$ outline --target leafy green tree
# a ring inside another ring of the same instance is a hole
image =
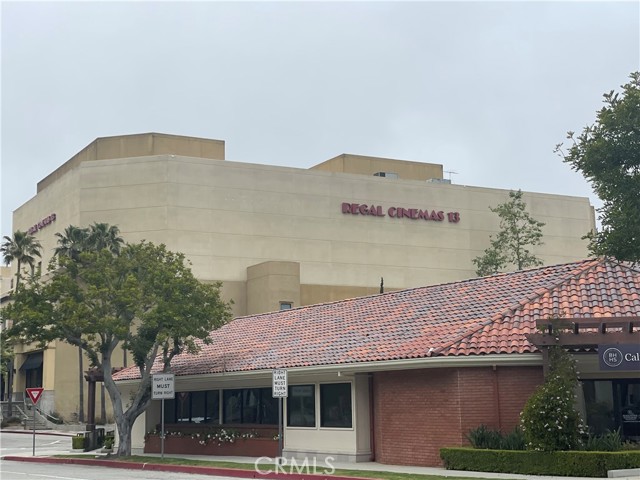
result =
[[[187,264],[183,254],[168,251],[164,245],[143,242],[124,246],[119,255],[114,255],[105,249],[80,253],[78,262],[64,256],[58,257],[60,267],[52,270],[46,282],[33,277],[27,286],[17,292],[13,303],[6,308],[6,317],[13,320],[12,335],[24,342],[36,341],[43,346],[56,339],[83,348],[93,365],[101,369],[104,375],[104,384],[112,403],[119,436],[118,455],[129,455],[131,451],[131,429],[136,418],[149,406],[151,399],[151,371],[157,356],[161,370],[167,372],[173,357],[185,351],[195,353],[199,349],[196,340],[208,341],[210,331],[221,326],[230,319],[230,306],[221,300],[219,284],[203,284],[196,279]],[[142,377],[138,387],[131,397],[123,398],[112,377],[112,354],[119,345],[129,350]]]
[[[510,192],[508,201],[495,207],[488,207],[491,211],[497,214],[500,219],[500,230],[495,237],[490,237],[490,247],[480,256],[472,260],[477,269],[475,273],[479,276],[491,275],[499,272],[510,265],[515,266],[516,270],[542,265],[542,261],[532,254],[528,247],[542,244],[542,228],[545,224],[534,219],[526,210],[526,205],[522,198],[523,193],[519,190]]]
[[[11,377],[10,372],[13,367],[14,354],[11,339],[7,335],[5,328],[0,328],[0,371],[3,381],[7,387],[7,393],[10,391],[8,382]]]
[[[38,240],[31,234],[17,230],[13,233],[13,238],[4,235],[2,244],[0,247],[0,253],[3,254],[5,266],[15,261],[17,270],[16,275],[16,283],[15,288],[18,289],[22,276],[22,266],[29,266],[33,277],[35,272],[36,258],[41,258],[41,254],[42,248]]]
[[[555,149],[574,170],[580,171],[591,184],[595,192],[603,202],[603,207],[599,211],[602,228],[597,232],[591,232],[586,236],[590,241],[590,249],[593,254],[600,256],[610,256],[622,261],[640,262],[640,72],[635,72],[630,75],[631,81],[622,86],[622,94],[611,92],[604,94],[604,107],[598,112],[595,124],[584,128],[578,136],[568,131],[567,138],[572,141],[572,145],[566,153],[559,143]]]
[[[578,411],[575,406],[575,398],[578,379],[574,359],[562,347],[556,345],[549,348],[549,373],[545,381],[528,400],[521,415],[521,427],[524,433],[527,449],[547,451],[570,450],[579,448],[582,444],[582,437],[586,432],[586,428]]]

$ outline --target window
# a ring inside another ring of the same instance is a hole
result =
[[[219,391],[216,390],[207,392],[206,401],[206,408],[204,422],[207,423],[219,424]]]
[[[298,385],[289,387],[287,402],[287,425],[293,427],[315,427],[315,385]]]
[[[619,431],[624,440],[640,441],[640,381],[633,379],[616,379],[612,380],[582,380],[587,424],[592,434],[603,434],[609,431]]]
[[[176,392],[176,422],[190,422],[191,398],[191,392]]]
[[[165,410],[164,415],[165,423],[218,423],[219,415],[219,390],[212,390],[210,391],[182,392],[176,392],[175,399],[165,401]]]
[[[24,372],[25,378],[25,385],[27,388],[42,387],[43,383],[43,352],[36,352],[28,355],[26,359],[20,368],[20,372]]]
[[[292,302],[280,302],[280,310],[288,310],[292,308]]]
[[[399,178],[398,174],[393,172],[377,172],[372,175],[379,177],[391,178],[395,179]]]
[[[338,383],[336,384],[320,384],[320,391],[321,417],[321,427],[352,428],[351,383]]]
[[[193,423],[203,423],[205,418],[206,402],[206,392],[202,391],[196,392],[191,392],[191,408],[190,421]]]
[[[278,421],[278,400],[272,397],[271,388],[256,388],[252,389],[243,389],[225,390],[223,393],[223,416],[225,424],[258,424],[277,425]]]

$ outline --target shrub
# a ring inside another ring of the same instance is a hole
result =
[[[589,435],[584,444],[584,450],[589,451],[605,451],[610,452],[623,450],[624,444],[619,430],[615,431],[610,431],[601,435]]]
[[[474,448],[483,449],[512,450],[525,450],[525,445],[524,435],[521,430],[517,427],[511,432],[505,435],[497,430],[492,430],[484,425],[480,425],[479,427],[471,431],[467,434],[467,438]]]
[[[0,426],[2,428],[4,428],[10,425],[17,425],[21,424],[21,420],[19,417],[15,416],[11,416],[3,419]]]
[[[501,450],[526,450],[526,442],[524,434],[521,428],[515,427],[512,431],[504,436],[502,441]]]
[[[56,424],[63,424],[64,420],[63,416],[56,411],[53,411],[46,414],[44,414],[45,418],[49,421]]]
[[[582,436],[586,433],[586,429],[578,412],[575,407],[575,390],[578,383],[575,363],[572,357],[559,346],[551,346],[549,350],[549,357],[550,371],[545,381],[528,400],[521,415],[521,427],[524,433],[527,448],[535,450],[552,451],[574,450],[580,448],[582,444]]]
[[[440,455],[447,469],[531,475],[594,477],[606,477],[609,470],[640,468],[640,451],[605,452],[567,451],[557,452],[525,451],[486,450],[466,448],[444,448],[440,450]]]
[[[112,449],[114,445],[115,441],[115,438],[112,436],[106,436],[104,442],[104,448],[108,449]]]

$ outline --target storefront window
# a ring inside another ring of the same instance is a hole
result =
[[[206,406],[205,423],[219,424],[219,391],[216,390],[207,392],[206,401]]]
[[[178,392],[175,394],[176,398],[176,420],[178,423],[183,422],[190,422],[191,392]]]
[[[223,395],[223,407],[224,411],[223,422],[226,424],[231,424],[242,423],[242,390],[224,390]]]
[[[315,427],[315,385],[297,385],[289,387],[287,402],[287,425],[293,427]]]
[[[206,403],[206,392],[202,391],[196,392],[191,392],[191,414],[190,421],[193,423],[203,423],[205,418]]]
[[[329,427],[352,428],[351,383],[338,383],[336,384],[320,384],[320,391],[321,417],[321,427]]]
[[[243,389],[225,390],[223,393],[223,401],[224,411],[223,416],[225,424],[258,424],[277,425],[278,419],[278,401],[272,397],[271,388],[256,388],[252,389]]]
[[[586,422],[592,434],[600,435],[609,431],[619,430],[625,440],[640,441],[640,380],[620,379],[622,380],[583,380],[583,387],[586,415]]]
[[[176,392],[174,400],[165,400],[165,423],[218,423],[219,413],[219,391],[214,390],[210,391],[182,392]]]

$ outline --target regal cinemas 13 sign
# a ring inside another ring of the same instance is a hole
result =
[[[388,216],[394,218],[406,218],[414,220],[435,221],[441,222],[447,219],[448,222],[457,223],[461,220],[459,212],[448,212],[424,209],[397,207],[393,206],[386,209],[379,205],[373,205],[343,202],[341,206],[343,214],[347,214],[382,217]]]

